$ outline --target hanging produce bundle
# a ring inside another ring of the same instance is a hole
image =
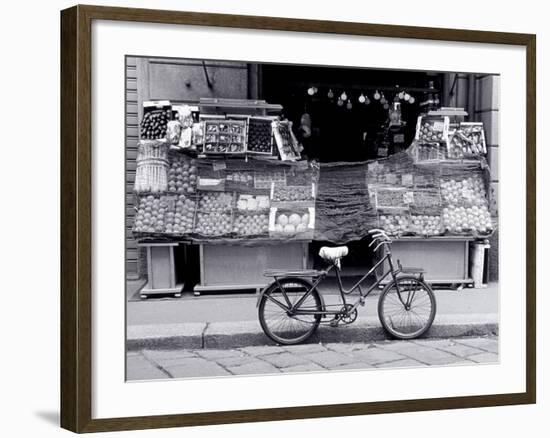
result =
[[[135,193],[151,193],[155,194],[167,191],[168,183],[168,161],[167,154],[168,146],[165,141],[149,140],[140,140],[138,144],[138,152],[136,172],[136,177],[134,187]]]

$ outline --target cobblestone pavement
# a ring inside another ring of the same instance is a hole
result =
[[[493,363],[498,361],[498,336],[478,338],[431,339],[408,341],[387,341],[372,343],[348,343],[307,344],[292,346],[259,346],[221,350],[207,349],[185,350],[150,350],[132,351],[127,353],[127,380],[141,380],[200,377],[210,377],[230,375],[269,374],[337,370],[454,365],[481,363]]]

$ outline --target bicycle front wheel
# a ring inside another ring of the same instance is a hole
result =
[[[427,284],[415,277],[400,277],[388,284],[381,294],[378,303],[378,313],[380,321],[385,330],[394,337],[400,339],[411,339],[419,337],[427,331],[431,326],[435,317],[436,311],[436,301],[432,290]]]
[[[273,283],[262,295],[259,305],[259,320],[264,333],[271,339],[279,344],[290,345],[301,343],[308,339],[316,330],[320,321],[323,308],[320,296],[316,289],[310,290],[312,286],[308,281],[298,278],[283,278]],[[295,307],[295,304],[310,291],[311,291],[299,306]]]

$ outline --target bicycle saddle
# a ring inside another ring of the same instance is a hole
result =
[[[335,264],[339,267],[340,265],[340,259],[348,254],[348,246],[340,246],[338,247],[322,247],[319,252],[319,256],[328,262]]]

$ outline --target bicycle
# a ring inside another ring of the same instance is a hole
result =
[[[374,252],[384,245],[386,249],[385,255],[349,289],[344,289],[340,273],[342,259],[348,252],[348,248],[344,246],[332,248],[326,247],[321,248],[319,255],[330,265],[323,270],[266,270],[264,276],[273,277],[274,281],[262,290],[257,303],[260,324],[265,334],[277,344],[292,345],[304,342],[314,334],[320,324],[328,324],[333,327],[343,324],[352,324],[357,318],[359,305],[364,305],[366,297],[383,282],[389,274],[392,278],[383,289],[378,300],[378,317],[383,328],[393,337],[399,339],[413,339],[423,335],[432,325],[436,312],[436,301],[433,291],[424,280],[424,270],[416,268],[403,268],[398,260],[395,268],[391,252],[391,240],[383,230],[373,229],[369,233],[373,239],[369,246],[375,245]],[[335,270],[341,302],[337,304],[326,305],[317,288],[333,268]],[[384,272],[364,293],[360,285],[387,261],[389,270],[383,266]],[[348,303],[345,297],[356,291],[360,294],[354,303]]]

